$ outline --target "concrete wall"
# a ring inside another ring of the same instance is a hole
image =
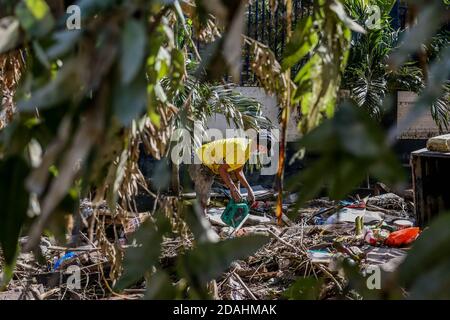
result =
[[[276,98],[275,96],[271,96],[265,93],[264,89],[257,87],[236,87],[236,90],[246,96],[251,97],[255,99],[261,103],[263,116],[267,117],[271,121],[275,128],[279,128],[278,118],[278,114],[279,110]],[[208,120],[207,126],[210,128],[216,128],[222,131],[224,135],[227,128],[235,128],[234,124],[228,125],[223,115],[216,115]],[[297,114],[292,114],[288,127],[288,137],[287,135],[288,142],[292,142],[297,140],[300,136],[296,127],[296,120]]]
[[[427,139],[431,137],[439,135],[439,129],[432,117],[430,108],[427,108],[427,110],[407,128],[401,132],[399,132],[398,139]],[[410,111],[413,107],[417,99],[417,94],[413,92],[399,91],[397,98],[397,123],[406,117],[406,116]]]

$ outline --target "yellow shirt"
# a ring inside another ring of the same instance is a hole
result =
[[[230,138],[228,139],[224,139],[213,141],[202,146],[197,149],[196,152],[202,163],[212,170],[215,174],[219,174],[220,165],[225,164],[229,166],[228,172],[236,170],[244,166],[249,159],[250,155],[250,146],[251,140],[243,138]]]

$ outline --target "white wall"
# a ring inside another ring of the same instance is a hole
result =
[[[275,128],[279,128],[278,118],[278,114],[279,110],[276,98],[277,97],[273,96],[267,95],[263,89],[259,87],[236,87],[235,90],[241,93],[246,96],[251,97],[255,99],[261,103],[263,116],[267,117],[271,121]],[[235,128],[234,123],[229,126],[227,124],[224,115],[216,115],[208,120],[207,125],[210,128],[216,128],[220,130],[225,134],[225,129],[230,128]],[[296,114],[292,114],[288,126],[287,140],[290,142],[297,140],[300,136],[296,127]]]
[[[435,136],[439,135],[439,129],[432,117],[430,108],[426,108],[428,109],[423,112],[422,116],[417,119],[407,128],[401,132],[399,132],[398,139],[426,139]],[[406,117],[406,116],[410,111],[413,107],[417,99],[417,94],[413,92],[400,91],[398,92],[397,109],[397,123]]]

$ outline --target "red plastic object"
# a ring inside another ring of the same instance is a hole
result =
[[[352,204],[346,206],[346,208],[361,209],[365,209],[366,207],[366,203],[363,201],[358,201],[360,202],[356,202]]]
[[[266,200],[266,202],[260,201],[256,201],[251,205],[251,209],[265,209],[270,207],[270,206],[267,202]]]
[[[410,227],[412,228],[408,228],[397,231],[391,233],[387,239],[386,238],[385,244],[392,247],[398,247],[408,245],[414,241],[415,241],[418,236],[421,230],[417,227]]]

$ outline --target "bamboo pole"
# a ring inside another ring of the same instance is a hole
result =
[[[277,175],[276,180],[276,189],[278,193],[276,209],[276,216],[279,224],[281,225],[282,221],[282,207],[283,195],[284,173],[285,161],[286,155],[287,133],[287,127],[289,122],[291,105],[291,86],[288,80],[286,90],[286,97],[285,105],[282,106],[281,127],[280,152],[280,157],[278,165]],[[291,37],[292,33],[292,0],[286,0],[286,43],[288,43]],[[285,72],[285,78],[290,80],[291,76],[291,70],[289,67]]]

